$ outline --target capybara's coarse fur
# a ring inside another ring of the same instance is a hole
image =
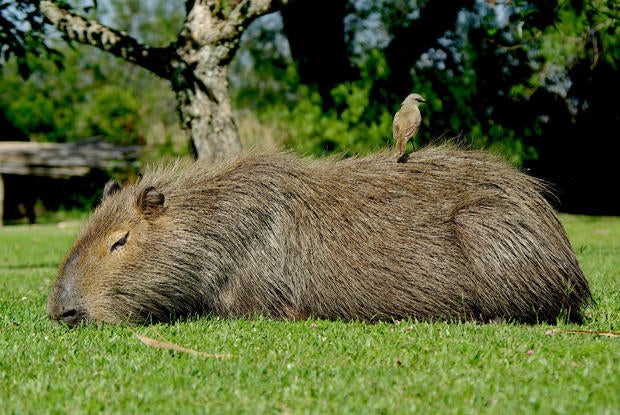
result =
[[[452,146],[437,146],[413,153],[406,163],[395,163],[390,152],[337,161],[300,159],[288,154],[252,155],[215,165],[203,163],[154,167],[137,182],[122,188],[116,183],[106,186],[104,199],[85,225],[61,267],[46,304],[49,317],[73,325],[83,321],[143,323],[204,314],[233,318],[258,314],[273,318],[297,319],[314,318],[374,321],[406,318],[487,321],[501,319],[529,322],[546,321],[554,323],[559,316],[580,320],[582,307],[590,301],[591,293],[562,226],[543,194],[545,188],[535,179],[483,152],[460,150]]]

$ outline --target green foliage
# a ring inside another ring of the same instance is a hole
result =
[[[76,52],[67,49],[64,53],[66,61],[72,61],[61,74],[45,60],[32,61],[30,78],[25,81],[15,72],[13,65],[9,64],[5,69],[5,74],[0,80],[0,109],[14,125],[35,140],[57,142],[72,141],[100,135],[113,142],[129,144],[141,142],[142,138],[140,132],[140,103],[133,94],[118,83],[111,83],[102,72],[100,64],[78,66]]]
[[[75,44],[70,47],[60,44],[55,36],[50,36],[46,41],[62,56],[63,70],[59,69],[56,64],[45,57],[30,57],[27,62],[30,77],[25,81],[21,78],[17,60],[7,61],[0,76],[0,110],[12,124],[33,140],[58,142],[71,141],[97,136],[113,142],[123,144],[148,143],[150,152],[146,158],[157,157],[162,153],[187,154],[189,150],[185,134],[181,131],[173,93],[166,81],[153,76],[146,71],[119,60],[91,47]],[[165,45],[173,41],[180,27],[184,14],[183,3],[160,0],[151,2],[111,0],[99,3],[98,8],[87,7],[92,3],[75,2],[74,7],[83,9],[86,16],[108,22],[114,27],[128,32],[137,38],[155,45]]]
[[[528,53],[529,64],[533,70],[530,77],[523,83],[515,83],[511,90],[511,97],[528,97],[539,88],[549,88],[560,94],[565,93],[568,86],[561,90],[556,85],[568,81],[568,71],[580,61],[590,61],[593,67],[600,61],[605,62],[616,70],[620,59],[620,11],[617,0],[595,0],[589,1],[559,2],[553,9],[553,23],[546,25],[536,25],[539,19],[535,17],[541,13],[538,9],[524,1],[515,2],[511,9],[515,21],[511,28],[510,41],[513,47],[525,49]]]
[[[103,136],[112,142],[120,144],[131,144],[140,141],[140,136],[136,125],[139,112],[140,104],[130,92],[111,85],[103,85],[91,99],[85,101],[83,105],[79,106],[76,116],[75,129],[75,134],[80,137]]]
[[[283,125],[285,132],[278,141],[284,146],[295,150],[303,154],[322,154],[334,152],[344,154],[361,154],[386,147],[391,141],[391,128],[392,116],[387,109],[381,107],[376,115],[368,119],[367,109],[375,105],[370,101],[370,92],[375,80],[384,78],[389,70],[380,51],[373,51],[360,69],[364,75],[360,80],[342,83],[332,89],[331,94],[334,104],[332,108],[325,108],[316,87],[300,84],[294,64],[280,58],[275,63],[265,58],[261,51],[253,51],[253,55],[264,57],[259,61],[257,70],[233,87],[233,97],[239,107],[250,106],[262,122]],[[269,81],[275,72],[280,75],[280,82],[275,83]]]
[[[617,0],[597,0],[589,2],[584,2],[585,7],[583,13],[587,16],[591,16],[591,29],[599,34],[601,43],[600,48],[602,52],[602,58],[617,71],[620,64],[620,5]]]
[[[149,347],[140,342],[127,327],[91,325],[70,330],[46,319],[45,299],[59,264],[78,231],[77,224],[7,227],[0,230],[0,397],[2,412],[23,414],[58,413],[319,413],[324,414],[365,413],[491,414],[502,413],[614,413],[620,405],[620,388],[618,338],[566,333],[546,334],[553,328],[618,332],[620,319],[620,282],[617,277],[620,267],[620,218],[561,216],[598,304],[588,310],[585,325],[544,325],[400,322],[371,324],[357,322],[241,320],[207,318],[150,327],[133,327],[139,334],[160,340],[159,334],[174,344],[202,352],[235,355],[218,359]]]
[[[336,107],[322,113],[322,104],[317,92],[313,94],[314,99],[300,101],[284,114],[291,129],[291,139],[283,143],[300,152],[318,154],[329,152],[359,154],[385,147],[391,136],[391,116],[386,113],[375,122],[368,122],[363,119],[365,111],[369,104],[369,93],[370,85],[358,82],[340,84],[331,91]]]

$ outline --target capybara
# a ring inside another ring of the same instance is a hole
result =
[[[592,296],[561,223],[545,197],[545,185],[498,158],[483,152],[441,145],[414,152],[406,163],[395,163],[389,151],[351,159],[301,159],[290,154],[247,155],[235,160],[215,164],[199,163],[151,167],[138,182],[123,187],[114,182],[106,184],[103,201],[85,224],[61,267],[48,299],[47,314],[72,326],[81,322],[136,323],[164,322],[203,314],[233,318],[260,315],[293,320],[311,318],[374,321],[395,319],[556,322],[559,317],[578,321]]]

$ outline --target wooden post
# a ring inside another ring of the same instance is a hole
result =
[[[0,172],[0,227],[4,226],[3,225],[3,221],[4,203],[4,185],[3,176]]]

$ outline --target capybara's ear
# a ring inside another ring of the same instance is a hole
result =
[[[114,180],[110,180],[105,184],[103,194],[103,200],[104,200],[121,190],[121,186],[118,182]]]
[[[144,218],[148,219],[146,220],[154,219],[162,213],[164,209],[164,204],[165,198],[163,194],[158,191],[155,187],[151,186],[145,189],[140,195],[137,200],[137,206]]]

